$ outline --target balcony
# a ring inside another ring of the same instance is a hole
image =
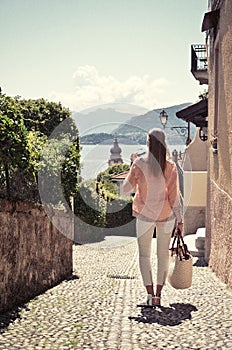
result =
[[[198,44],[200,45],[191,45],[191,72],[195,78],[197,80],[198,80],[200,85],[204,84],[208,84],[208,67],[207,58],[206,45],[202,45]]]

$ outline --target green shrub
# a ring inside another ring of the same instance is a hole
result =
[[[135,232],[134,221],[135,221],[132,216],[132,198],[128,196],[129,197],[120,197],[117,190],[117,186],[111,182],[111,178],[114,176],[123,172],[129,171],[130,167],[128,164],[117,164],[110,167],[103,172],[99,173],[97,177],[98,182],[97,183],[99,195],[106,201],[106,212],[105,227],[110,229],[109,231],[112,236],[112,234],[119,235],[117,234],[134,236]]]
[[[122,198],[118,197],[118,198],[111,201],[107,203],[106,225],[106,227],[115,227],[124,225],[128,223],[132,220],[132,200],[127,198]]]
[[[130,167],[130,165],[128,164],[124,164],[124,163],[122,164],[115,164],[109,167],[104,171],[100,172],[97,176],[97,181],[103,183],[112,178],[112,176],[119,174],[123,172],[129,171]]]
[[[116,164],[109,167],[104,171],[100,172],[97,176],[97,182],[100,194],[108,201],[109,201],[113,200],[118,197],[118,190],[116,184],[114,184],[111,180],[112,177],[119,174],[123,172],[129,171],[130,167],[128,164]]]
[[[104,238],[105,219],[106,211],[106,202],[104,199],[97,195],[95,187],[95,181],[91,180],[83,182],[79,185],[78,191],[75,195],[74,200],[74,212],[77,218],[78,218],[75,223],[75,235],[77,243],[89,242],[93,242],[101,240]]]
[[[80,184],[78,192],[75,196],[74,203],[74,212],[78,219],[75,224],[75,239],[77,243],[95,242],[103,239],[106,234],[115,235],[120,235],[135,236],[135,221],[132,216],[132,197],[119,197],[116,186],[110,181],[111,177],[119,173],[129,170],[129,165],[122,165],[115,165],[110,167],[105,171],[100,173],[97,177],[97,181],[91,180],[83,182]]]
[[[13,98],[0,93],[0,196],[13,200],[23,200],[40,201],[38,186],[38,172],[49,172],[51,178],[61,175],[62,188],[62,192],[68,202],[71,195],[76,192],[80,166],[80,149],[78,131],[71,117],[71,112],[59,103],[49,102],[43,99],[33,100],[23,100],[18,97]],[[66,131],[61,131],[58,139],[52,138],[51,133],[62,121],[66,121]],[[67,147],[66,154],[62,157],[62,164],[60,164],[60,154],[66,142],[66,136],[75,141]],[[40,159],[45,146],[49,149],[50,154]],[[55,193],[56,189],[48,188],[47,190]],[[50,136],[49,147],[47,143]]]
[[[1,197],[6,197],[10,199],[20,198],[26,196],[30,199],[34,194],[36,187],[36,183],[30,162],[30,152],[28,148],[27,139],[28,132],[24,124],[22,112],[20,107],[17,102],[13,99],[0,94],[0,186],[0,193]]]

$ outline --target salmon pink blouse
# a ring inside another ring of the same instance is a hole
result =
[[[177,169],[175,164],[172,160],[167,160],[166,163],[165,173],[155,176],[151,171],[148,163],[144,157],[137,157],[135,160],[123,184],[123,191],[127,193],[132,192],[135,188],[135,195],[133,201],[133,216],[137,217],[146,221],[166,221],[176,217],[178,222],[182,221],[182,211],[179,194],[179,185]]]

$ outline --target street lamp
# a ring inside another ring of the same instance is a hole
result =
[[[168,117],[168,115],[163,109],[160,113],[160,119],[161,123],[163,126],[164,129],[167,123]]]
[[[168,127],[166,126],[168,118],[168,114],[164,111],[166,110],[162,110],[160,113],[160,118],[161,124],[162,124],[164,129],[166,128],[170,128],[172,130],[176,130],[179,135],[182,136],[187,136],[186,145],[187,145],[191,142],[190,137],[190,124],[188,121],[188,125],[187,127],[183,126],[176,126]]]

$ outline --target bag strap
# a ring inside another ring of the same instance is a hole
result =
[[[172,245],[170,249],[171,251],[171,256],[175,255],[174,254],[174,253],[177,254],[177,247],[175,247],[175,244],[177,240],[177,236],[175,234],[173,241],[172,240]],[[178,243],[177,241],[177,245],[178,247]]]
[[[183,250],[183,254],[186,259],[190,254],[189,250],[188,249],[187,244],[185,243],[182,235],[181,232],[178,232],[178,237],[179,235],[181,243]]]
[[[177,235],[175,235],[173,240],[172,245],[170,249],[171,251],[171,255],[173,256],[174,254],[178,256],[180,260],[187,259],[189,258],[190,253],[187,246],[184,241],[181,231],[178,228]]]

